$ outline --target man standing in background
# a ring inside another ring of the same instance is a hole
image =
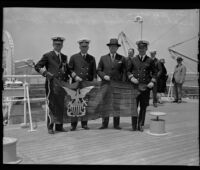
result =
[[[174,90],[175,94],[174,101],[172,102],[177,103],[181,103],[182,101],[182,87],[185,80],[186,72],[186,68],[182,63],[183,59],[181,57],[177,57],[177,64],[174,69],[173,77],[172,81],[174,85]]]
[[[160,64],[158,59],[156,57],[156,53],[158,53],[154,50],[155,51],[151,51],[150,54],[151,58],[153,61],[154,66],[156,70],[156,82],[155,82],[152,90],[153,98],[153,106],[156,107],[157,107],[158,100],[157,95],[157,80],[159,76],[160,76],[162,72],[162,68]]]

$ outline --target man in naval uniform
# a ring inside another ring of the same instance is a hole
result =
[[[64,105],[61,106],[60,107],[59,103],[63,103],[64,104],[64,93],[62,88],[61,87],[57,87],[56,91],[55,89],[54,78],[59,79],[57,80],[68,82],[69,80],[69,76],[71,73],[68,67],[67,60],[67,56],[60,52],[63,46],[63,41],[66,39],[62,37],[54,37],[52,38],[53,42],[53,50],[49,52],[45,53],[35,66],[35,70],[41,74],[45,77],[46,77],[45,87],[47,99],[48,99],[49,111],[47,119],[47,123],[48,133],[50,134],[54,134],[54,130],[53,129],[55,123],[55,131],[64,132],[68,131],[67,130],[63,128],[63,119]]]
[[[118,48],[121,46],[118,42],[118,39],[114,38],[113,37],[107,45],[109,48],[109,53],[103,56],[101,56],[98,66],[97,71],[97,73],[104,83],[109,83],[109,81],[125,81],[126,77],[125,70],[126,61],[125,57],[117,53]],[[113,124],[115,129],[119,129],[120,131],[121,127],[119,126],[120,122],[120,117],[118,116],[113,116]],[[108,128],[109,120],[109,116],[107,117],[102,118],[102,126],[98,129],[104,129]]]
[[[138,47],[139,54],[134,57],[128,65],[127,71],[127,75],[129,79],[133,84],[137,85],[140,92],[140,93],[136,99],[137,103],[137,107],[140,106],[139,116],[137,117],[132,117],[132,127],[133,131],[140,130],[138,131],[143,131],[144,127],[145,117],[146,113],[146,109],[149,104],[150,93],[150,89],[154,86],[154,84],[156,81],[155,76],[156,78],[156,71],[154,66],[153,61],[150,57],[146,55],[146,52],[148,48],[149,43],[148,41],[140,40],[142,41],[137,41],[136,43]]]
[[[72,76],[72,83],[79,81],[93,81],[97,79],[96,68],[96,64],[95,57],[89,54],[88,53],[90,40],[86,39],[82,39],[78,41],[80,52],[75,54],[70,57],[69,65],[70,69],[71,70],[73,71]],[[71,131],[77,130],[76,129],[78,123],[78,120],[76,120],[71,123]],[[88,130],[89,128],[87,124],[88,122],[84,120],[85,121],[81,121],[81,124],[82,128]]]

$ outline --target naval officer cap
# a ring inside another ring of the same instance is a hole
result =
[[[140,40],[136,42],[136,44],[138,47],[139,48],[147,47],[149,44],[149,42],[145,40]]]
[[[66,39],[63,37],[52,37],[51,40],[52,38],[53,42],[62,42]]]
[[[79,45],[84,46],[88,46],[90,42],[90,40],[88,39],[82,39],[78,41]]]
[[[150,54],[156,54],[156,50],[152,50],[154,51],[150,51]]]

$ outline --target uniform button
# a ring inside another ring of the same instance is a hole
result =
[[[88,73],[85,74],[88,75]]]
[[[80,74],[82,75],[82,71]]]

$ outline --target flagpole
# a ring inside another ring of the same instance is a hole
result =
[[[138,22],[140,25],[140,32],[141,36],[140,37],[142,41],[143,26],[143,18],[140,16],[136,16],[134,22]]]

